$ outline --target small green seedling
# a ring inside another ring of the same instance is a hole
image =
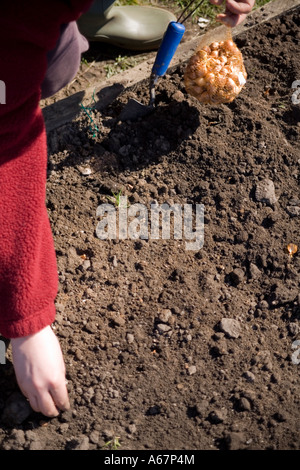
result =
[[[106,74],[106,78],[109,78],[136,65],[136,60],[131,57],[118,55],[114,60],[114,64],[109,64],[105,66],[104,67]]]
[[[89,63],[87,59],[83,57],[82,56],[81,61],[82,66],[83,64],[87,66],[89,65]]]
[[[119,441],[120,437],[115,436],[112,440],[111,440],[104,444],[105,445],[101,448],[103,449],[114,450],[118,450],[118,449],[121,445]]]
[[[129,205],[125,206],[121,204],[122,190],[121,190],[117,193],[112,192],[113,196],[114,197],[107,196],[108,200],[114,204],[116,208],[117,207],[122,208],[129,207]]]

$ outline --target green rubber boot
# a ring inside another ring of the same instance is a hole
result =
[[[96,0],[88,11],[79,18],[78,25],[80,32],[90,41],[99,41],[109,43],[127,49],[139,51],[157,49],[170,21],[176,21],[176,17],[168,11],[160,8],[139,6],[113,6],[116,0]]]

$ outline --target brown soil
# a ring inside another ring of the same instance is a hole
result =
[[[157,90],[157,107],[152,114],[135,122],[119,122],[118,115],[130,97],[148,100],[147,81],[125,91],[107,109],[87,109],[93,123],[83,111],[77,120],[49,134],[48,208],[56,244],[60,282],[55,329],[64,351],[72,409],[57,418],[49,420],[27,410],[26,405],[18,395],[11,362],[1,366],[0,407],[1,414],[0,449],[99,449],[117,437],[123,450],[162,449],[250,449],[299,449],[299,365],[292,358],[292,344],[300,337],[299,253],[289,256],[287,243],[300,244],[299,147],[299,108],[292,104],[292,82],[300,79],[299,10],[255,28],[238,39],[248,73],[248,82],[241,94],[232,104],[210,108],[187,96],[183,88],[184,64],[160,80]],[[185,240],[100,240],[96,235],[96,208],[121,190],[130,203],[144,203],[148,208],[154,199],[159,203],[205,204],[205,235],[203,248],[197,251],[185,250]],[[274,195],[266,180],[274,182],[276,200]],[[233,326],[228,319],[236,320]]]

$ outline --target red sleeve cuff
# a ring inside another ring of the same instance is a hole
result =
[[[6,322],[0,321],[0,334],[4,337],[9,339],[28,336],[37,332],[50,325],[54,322],[56,312],[54,302],[41,311],[35,312],[32,316],[21,319],[15,321],[11,320],[12,321]]]

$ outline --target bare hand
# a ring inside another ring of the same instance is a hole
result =
[[[255,4],[255,0],[226,0],[226,10],[224,14],[219,14],[216,19],[221,22],[228,26],[233,27],[239,24],[244,21],[248,13],[250,13]],[[221,5],[225,0],[210,0],[210,3],[216,5]]]
[[[53,417],[58,415],[60,410],[66,410],[70,407],[66,385],[65,374],[65,367],[61,349],[58,340],[50,326],[49,326],[36,333],[25,337],[11,339],[14,367],[18,383],[22,392],[28,399],[33,410],[40,412],[49,417]]]

